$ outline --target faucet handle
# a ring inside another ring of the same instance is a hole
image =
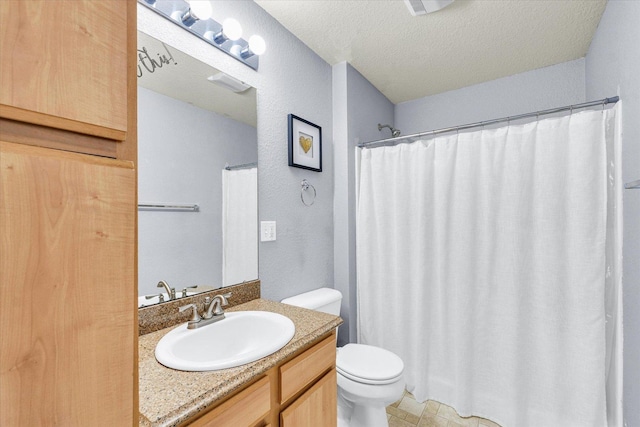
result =
[[[191,308],[193,309],[193,313],[191,318],[188,322],[188,327],[189,329],[193,329],[198,322],[200,322],[201,318],[198,313],[196,304],[190,303],[192,304],[187,304],[183,306],[179,307],[179,312],[182,312]]]
[[[187,290],[190,289],[194,289],[198,287],[198,285],[193,285],[195,286],[191,286],[185,287],[182,291],[182,297],[186,297],[187,295]]]
[[[161,293],[157,295],[147,295],[146,294],[145,299],[149,300],[155,298],[159,298],[159,302],[164,302],[164,295]]]
[[[216,295],[221,298],[221,306],[227,306],[228,304],[228,298],[230,298],[232,294],[233,293],[229,292],[225,294]]]

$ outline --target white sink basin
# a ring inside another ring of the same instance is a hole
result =
[[[187,329],[186,323],[174,329],[161,338],[155,349],[155,358],[162,364],[170,368],[187,371],[208,371],[234,367],[254,361],[274,353],[288,343],[295,333],[295,326],[290,319],[280,314],[262,311],[225,312],[225,318],[217,322],[194,329]]]

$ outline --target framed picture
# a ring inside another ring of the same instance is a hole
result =
[[[322,172],[322,142],[321,127],[292,114],[288,114],[288,121],[289,155],[289,166],[297,167],[315,171]]]

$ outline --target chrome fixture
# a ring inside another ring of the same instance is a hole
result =
[[[145,295],[145,299],[148,300],[156,298],[158,298],[160,303],[164,302],[164,295],[165,294],[161,293],[157,295]]]
[[[636,181],[629,182],[624,184],[625,189],[640,189],[640,180],[636,180]]]
[[[207,20],[211,17],[212,11],[211,3],[208,1],[197,0],[193,0],[188,2],[188,8],[182,13],[178,12],[171,15],[175,19],[179,16],[181,21],[184,26],[190,27],[198,21],[201,20]]]
[[[228,299],[231,295],[230,291],[229,293],[214,296],[211,301],[207,296],[205,303],[205,309],[202,317],[198,314],[198,310],[196,304],[189,304],[179,307],[179,313],[189,309],[193,309],[192,316],[188,322],[187,329],[195,329],[216,322],[225,318],[224,312],[222,308],[223,307],[228,305]]]
[[[306,206],[310,206],[314,204],[317,193],[315,187],[311,184],[305,179],[304,178],[301,182],[301,197],[302,203]],[[304,195],[306,191],[310,189],[312,189],[313,193],[313,195],[311,198],[310,202],[305,201]]]
[[[194,289],[198,287],[198,285],[193,285],[195,286],[190,286],[186,287],[182,290],[182,294],[181,297],[186,297],[187,295],[188,289]]]
[[[205,33],[205,37],[210,37],[213,42],[219,45],[227,41],[227,40],[236,41],[240,39],[242,35],[242,29],[240,23],[236,20],[232,18],[228,18],[223,21],[222,27],[218,33],[214,34],[211,32]]]
[[[427,131],[408,135],[400,137],[396,137],[373,141],[364,142],[357,145],[358,148],[371,147],[383,145],[396,145],[400,143],[408,143],[417,141],[425,137],[452,132],[456,132],[501,123],[517,120],[536,117],[537,120],[543,115],[551,114],[568,111],[572,112],[578,109],[601,106],[604,111],[605,105],[617,103],[621,99],[617,96],[605,98],[599,100],[555,108],[495,119],[451,127]],[[383,126],[379,124],[379,130],[387,125]]]
[[[179,307],[179,312],[182,312],[190,308],[193,309],[192,316],[190,320],[189,319],[188,324],[187,328],[190,329],[194,329],[198,327],[198,323],[202,320],[198,313],[197,306],[192,303]]]
[[[173,300],[176,299],[176,293],[175,288],[170,288],[166,281],[162,280],[163,281],[158,282],[157,287],[160,288],[164,287],[164,288],[169,296],[169,300]]]
[[[186,205],[180,204],[149,203],[138,203],[138,210],[149,211],[191,211],[195,212],[199,211],[199,204],[190,204]]]
[[[232,165],[226,164],[224,169],[229,171],[232,170],[236,170],[247,169],[256,168],[258,165],[257,161],[252,163],[249,163],[236,165]]]
[[[266,50],[266,44],[263,38],[258,35],[252,35],[248,41],[242,39],[242,28],[239,22],[232,18],[225,19],[221,24],[211,18],[212,10],[211,2],[207,0],[138,0],[139,3],[175,24],[255,70],[258,70],[259,58]]]
[[[378,124],[378,130],[380,131],[384,128],[388,128],[391,130],[392,136],[393,138],[400,136],[401,132],[399,129],[396,129],[391,126],[387,124],[384,125]]]
[[[254,55],[261,55],[265,52],[266,48],[266,44],[264,40],[261,36],[256,35],[252,35],[249,39],[248,45],[240,51],[240,55],[243,59],[247,59]]]
[[[228,301],[227,298],[231,297],[231,292],[226,294],[223,294],[214,296],[211,302],[207,308],[203,316],[205,320],[211,319],[214,317],[224,317],[224,312],[222,308],[223,307],[228,305]],[[215,320],[220,320],[219,318]]]

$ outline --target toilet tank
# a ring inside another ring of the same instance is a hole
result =
[[[329,288],[320,288],[315,290],[290,297],[282,300],[282,303],[305,308],[323,312],[338,316],[339,317],[342,297],[341,291]]]

